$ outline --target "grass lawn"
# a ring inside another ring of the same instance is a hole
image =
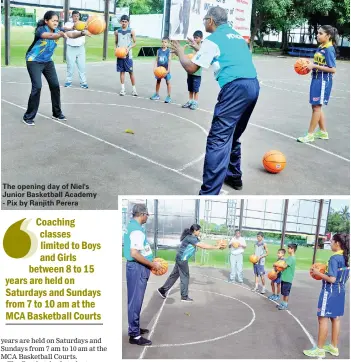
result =
[[[10,66],[25,66],[25,53],[33,40],[34,32],[34,28],[29,26],[22,27],[11,27],[10,40]],[[86,38],[86,58],[87,62],[97,62],[102,61],[103,47],[103,34]],[[137,37],[137,44],[133,50],[133,57],[150,61],[154,60],[154,57],[137,57],[139,51],[142,46],[161,46],[161,40],[159,39],[145,38]],[[60,39],[53,58],[56,64],[63,64],[63,39]],[[112,61],[116,59],[114,53],[114,44],[115,38],[112,33],[108,38],[108,43],[107,60]],[[2,42],[1,49],[1,66],[4,66],[5,53],[4,28],[2,24],[1,29],[1,38]],[[254,57],[264,54],[264,50],[258,47],[253,55]],[[180,42],[184,45],[185,41]],[[177,56],[172,58],[177,59]]]
[[[296,266],[296,270],[307,270],[310,268],[313,255],[313,247],[305,247],[299,246],[296,253],[296,257],[297,261]],[[202,265],[221,267],[228,265],[229,248],[224,250],[208,250],[207,252],[209,255],[206,263]],[[270,269],[277,258],[277,252],[281,245],[271,244],[267,244],[269,254],[266,260],[266,271],[271,270]],[[252,268],[252,264],[248,260],[250,255],[253,254],[254,248],[254,242],[247,242],[247,247],[244,254],[244,268]],[[157,250],[157,256],[165,259],[169,261],[175,261],[176,250]],[[330,250],[317,250],[316,258],[316,262],[327,262],[332,253]],[[196,252],[196,263],[192,262],[197,265],[201,265],[201,261],[202,248]],[[207,242],[210,244],[215,244],[212,242]],[[288,255],[286,252],[286,258]]]

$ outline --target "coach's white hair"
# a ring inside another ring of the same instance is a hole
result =
[[[228,21],[227,12],[225,9],[218,6],[214,6],[216,7],[212,7],[208,10],[207,17],[211,17],[217,26],[221,25],[222,24],[226,24]]]

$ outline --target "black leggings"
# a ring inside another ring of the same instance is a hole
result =
[[[180,276],[181,292],[181,296],[185,298],[186,297],[188,296],[189,276],[189,270],[188,261],[177,261],[177,259],[174,268],[172,272],[169,276],[165,283],[160,289],[165,293],[171,288],[178,279]]]
[[[32,88],[28,103],[27,111],[24,115],[24,120],[33,120],[37,114],[39,106],[41,93],[42,83],[41,75],[43,74],[47,81],[50,89],[51,94],[52,108],[52,113],[54,117],[59,117],[62,113],[61,109],[60,94],[60,87],[57,75],[53,61],[43,63],[27,61],[26,63],[28,72],[30,76],[32,84]]]

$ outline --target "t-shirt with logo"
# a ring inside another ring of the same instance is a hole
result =
[[[327,44],[319,46],[316,51],[314,55],[313,63],[320,66],[326,66],[331,68],[335,68],[336,66],[336,54],[335,49],[332,43],[333,42],[328,42]],[[331,80],[332,78],[332,73],[328,72],[324,72],[320,70],[316,69],[312,69],[312,78],[323,78],[323,80]]]
[[[130,250],[134,249],[138,250],[141,255],[150,261],[154,260],[153,259],[153,254],[150,245],[147,240],[145,232],[143,228],[136,220],[133,219],[129,222],[126,233],[124,235],[124,257],[129,261],[136,261],[131,255]]]
[[[221,88],[226,84],[236,79],[247,78],[257,78],[257,73],[252,60],[252,55],[244,38],[227,24],[223,24],[218,26],[214,33],[207,37],[203,42],[200,49],[192,59],[192,62],[203,68],[208,68],[212,66],[215,78],[218,82]]]
[[[329,259],[327,268],[326,273],[329,276],[335,277],[336,279],[335,283],[330,283],[322,279],[322,289],[324,289],[331,292],[339,290],[345,290],[345,284],[349,277],[349,270],[346,266],[345,261],[342,250],[333,254]]]
[[[196,246],[199,242],[199,240],[196,236],[192,235],[187,235],[181,242],[181,244],[178,252],[176,256],[176,260],[179,261],[186,261],[190,259],[194,254],[196,250]]]
[[[57,46],[59,39],[44,39],[40,37],[44,33],[51,33],[50,28],[46,25],[37,28],[35,32],[35,36],[33,41],[31,45],[28,49],[26,55],[26,61],[30,62],[31,61],[42,63],[44,63],[52,61],[52,56]],[[56,28],[52,33],[54,34],[64,30],[60,28]]]
[[[169,50],[168,48],[164,50],[161,48],[159,48],[157,54],[157,67],[162,66],[168,70],[168,64],[170,52],[170,48]]]
[[[255,255],[259,257],[265,254],[266,254],[265,245],[265,243],[263,242],[257,242],[255,245]],[[258,263],[260,265],[264,265],[265,263],[265,256],[263,259],[262,257]]]

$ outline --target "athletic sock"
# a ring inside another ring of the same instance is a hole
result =
[[[121,90],[125,90],[125,85],[123,84],[121,84]]]
[[[136,86],[134,86],[136,85],[132,86],[133,91],[136,91]]]

